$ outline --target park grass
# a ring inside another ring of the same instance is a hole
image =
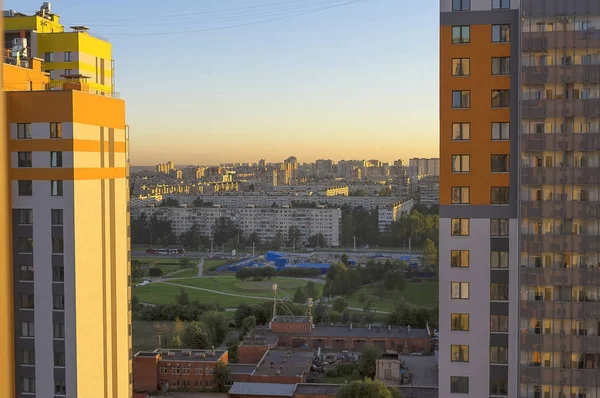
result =
[[[164,277],[171,278],[180,278],[197,277],[198,275],[198,268],[197,266],[193,266],[193,267],[177,272],[171,275],[167,275]]]
[[[230,260],[222,259],[205,259],[203,267],[204,271],[214,271],[220,266],[233,263],[240,260],[234,259]]]
[[[175,304],[180,293],[183,287],[179,286],[170,285],[163,283],[153,283],[145,286],[138,287],[132,290],[133,295],[138,298],[139,302],[154,304]],[[198,300],[201,303],[213,303],[225,308],[232,308],[237,307],[240,303],[244,302],[251,305],[256,304],[260,304],[266,300],[246,298],[241,297],[229,296],[190,288],[186,290],[189,296],[190,301]]]
[[[407,281],[407,286],[402,292],[396,291],[387,291],[381,286],[369,286],[365,287],[368,297],[373,300],[373,309],[381,311],[386,311],[390,312],[394,310],[397,302],[403,297],[408,304],[416,308],[434,308],[438,303],[438,281],[427,281],[417,282]],[[350,307],[362,308],[363,304],[359,303],[358,292],[348,297],[348,302]]]
[[[208,277],[189,279],[174,279],[170,282],[183,285],[208,289],[234,294],[269,298],[273,297],[272,287],[273,283],[277,283],[279,296],[284,297],[292,297],[297,287],[306,287],[307,281],[295,278],[274,278],[273,280],[253,281],[250,280],[246,281],[239,280],[234,277],[223,276],[225,277]],[[315,282],[316,288],[322,291],[323,285]]]

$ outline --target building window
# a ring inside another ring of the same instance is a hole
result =
[[[31,124],[27,123],[28,124],[22,123],[18,123],[17,126],[17,139],[30,139],[32,138],[31,129]]]
[[[452,126],[452,140],[456,141],[469,140],[470,138],[470,123],[464,123],[460,122],[462,123],[453,123]]]
[[[469,204],[470,202],[470,187],[452,187],[451,195],[452,197],[452,204]]]
[[[454,331],[469,331],[469,314],[463,313],[452,313],[451,316],[451,330]]]
[[[459,218],[461,219],[453,219],[451,220],[452,230],[452,236],[468,236],[469,234],[469,219],[463,218]]]
[[[64,71],[64,75],[68,75],[67,76],[72,74],[72,69],[65,69]]]
[[[66,51],[64,54],[64,61],[67,62],[71,62],[73,61],[72,56],[72,52],[70,51]]]
[[[33,253],[33,238],[31,237],[19,237],[19,253]]]
[[[51,224],[54,226],[58,226],[63,225],[63,210],[61,209],[51,209]]]
[[[64,339],[65,337],[65,330],[64,323],[54,323],[53,326],[53,337],[59,339]]]
[[[470,43],[470,26],[453,26],[452,29],[452,43],[455,44],[461,44]]]
[[[469,11],[470,9],[470,0],[452,0],[452,11]]]
[[[21,265],[20,268],[20,278],[18,278],[22,281],[33,281],[34,279],[34,269],[33,265]]]
[[[510,90],[492,90],[491,100],[491,104],[492,108],[499,108],[510,107]]]
[[[451,361],[454,362],[469,362],[469,346],[467,345],[451,345]]]
[[[493,332],[508,332],[508,315],[491,315],[490,318],[490,331]]]
[[[510,9],[510,0],[492,0],[492,8],[493,10],[502,9]]]
[[[54,354],[54,366],[61,367],[65,367],[65,352],[63,351],[56,351],[55,349]]]
[[[21,352],[21,364],[24,365],[35,365],[35,349],[22,349]]]
[[[22,321],[21,324],[21,337],[35,337],[35,333],[34,322],[32,321]]]
[[[493,57],[492,60],[492,75],[509,75],[510,73],[510,57]]]
[[[50,161],[51,167],[62,167],[63,163],[62,161],[63,157],[62,158],[63,153],[61,152],[50,152]]]
[[[509,155],[505,154],[492,154],[491,157],[491,171],[495,173],[502,172],[509,172],[510,162]]]
[[[451,387],[450,392],[453,393],[468,394],[469,392],[469,377],[461,376],[451,376]]]
[[[505,301],[508,300],[508,284],[502,283],[491,283],[490,295],[490,299],[493,300]]]
[[[63,181],[61,180],[55,180],[51,181],[51,196],[63,196]]]
[[[18,167],[32,167],[32,152],[18,152]]]
[[[20,295],[21,303],[20,309],[34,309],[34,294],[32,293],[24,293]]]
[[[492,25],[492,42],[496,43],[501,42],[510,42],[510,25],[508,24],[503,24],[499,25]]]
[[[29,225],[33,224],[33,209],[18,209],[18,219],[19,225]]]
[[[469,250],[452,250],[451,253],[451,267],[454,268],[468,268],[469,266],[469,254],[470,254]]]
[[[36,391],[35,384],[36,386],[35,378],[33,377],[25,377],[21,379],[21,392],[26,393],[35,393]]]
[[[509,204],[509,187],[492,187],[491,190],[491,204],[498,205],[505,205]]]
[[[470,91],[468,90],[456,90],[452,91],[452,108],[464,108],[462,109],[470,108]]]
[[[452,172],[470,172],[470,155],[452,155]]]
[[[60,266],[54,266],[52,267],[53,277],[53,282],[64,282],[64,267]]]
[[[455,58],[457,59],[452,59],[452,76],[469,76],[470,74],[470,59],[468,58]]]
[[[65,306],[64,301],[64,295],[62,294],[53,294],[53,309],[56,310],[64,310]]]
[[[506,364],[508,360],[507,349],[507,347],[495,346],[491,346],[490,349],[490,361],[491,363],[495,363]]]
[[[454,299],[469,299],[469,282],[451,282],[451,298]]]
[[[508,380],[504,379],[502,380],[490,380],[490,395],[494,395],[507,396],[508,394]],[[546,389],[544,397],[549,397],[550,395],[549,391]],[[579,395],[579,397],[584,398],[585,396]],[[534,398],[536,395],[534,391]]]
[[[491,257],[490,264],[491,268],[508,268],[509,264],[509,252],[503,251],[491,251]]]
[[[51,122],[50,125],[50,138],[54,138],[59,139],[63,137],[62,132],[62,123],[58,122]]]
[[[52,253],[55,254],[63,254],[64,252],[64,239],[61,237],[53,237],[52,240]]]
[[[510,136],[510,123],[508,122],[494,122],[493,124],[492,122],[492,127],[491,132],[492,140],[508,140]]]
[[[44,62],[54,62],[54,53],[52,52],[45,52],[44,55]]]
[[[65,381],[61,380],[57,380],[59,381],[55,381],[55,394],[58,395],[66,395],[66,388]]]
[[[32,196],[33,186],[33,184],[31,180],[19,180],[18,183],[18,195],[21,196]]]
[[[509,234],[509,220],[507,219],[491,219],[490,224],[490,235],[495,237],[502,236],[508,236]]]

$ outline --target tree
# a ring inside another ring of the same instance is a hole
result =
[[[307,299],[307,295],[305,291],[299,286],[298,286],[295,292],[293,297],[293,301],[296,303],[302,304],[306,303]]]
[[[205,246],[210,243],[207,237],[201,234],[199,225],[195,221],[190,228],[186,232],[181,235],[180,239],[184,247],[190,250],[200,250],[200,248]]]
[[[346,299],[344,297],[338,296],[332,302],[332,308],[336,311],[342,313],[343,313],[346,308],[348,307],[348,303]]]
[[[188,324],[185,328],[183,336],[183,342],[186,348],[195,349],[205,349],[211,346],[211,342],[208,336],[202,327],[201,322],[194,322]]]
[[[298,244],[300,241],[301,236],[301,232],[299,228],[296,226],[290,226],[289,230],[288,231],[288,241],[290,245]]]
[[[231,383],[231,372],[229,368],[226,364],[221,361],[218,361],[214,369],[213,378],[214,388],[215,392],[224,393],[228,391],[228,387]]]
[[[350,320],[350,317],[348,309],[345,309],[342,314],[341,321],[343,324],[347,324]]]
[[[274,250],[278,250],[281,248],[282,244],[283,236],[281,233],[282,232],[277,231],[271,243],[271,249]]]
[[[373,310],[373,299],[369,297],[364,304],[363,310],[366,312],[369,312]]]
[[[180,291],[180,294],[177,299],[177,303],[180,305],[189,305],[189,296],[186,290],[182,288]]]
[[[133,280],[135,280],[143,278],[143,263],[138,260],[132,260],[131,263],[131,275]]]
[[[438,265],[438,250],[434,243],[431,239],[427,238],[424,243],[423,250],[422,262],[426,269],[430,268],[437,271]]]
[[[330,317],[328,308],[321,300],[316,306],[314,310],[314,315],[315,323],[325,323],[330,322]]]
[[[308,282],[307,282],[305,291],[306,295],[308,298],[312,298],[315,300],[319,297],[319,292],[314,281],[310,281]]]
[[[148,275],[151,277],[159,277],[163,275],[163,272],[161,268],[155,267],[153,267],[148,270]]]
[[[244,320],[252,314],[252,310],[251,306],[244,302],[243,302],[238,305],[234,314],[234,320],[237,327],[241,327],[242,324]]]
[[[343,253],[345,254],[342,254],[340,260],[344,265],[348,265],[348,258],[347,254]]]
[[[179,202],[174,198],[165,198],[159,203],[159,207],[179,207]]]
[[[343,214],[342,218],[341,233],[342,244],[346,246],[352,246],[354,238],[355,231],[353,223],[352,214]]]
[[[240,235],[242,231],[238,227],[231,218],[227,217],[219,217],[215,222],[213,229],[213,235],[215,244],[220,245],[228,242]]]
[[[177,335],[174,335],[171,341],[171,347],[174,348],[181,348],[183,344],[182,341],[181,336]]]
[[[402,271],[396,270],[394,271],[389,271],[385,274],[384,281],[384,285],[385,289],[390,290],[398,289],[400,292],[406,288],[406,280]]]
[[[210,311],[206,311],[200,318],[201,322],[204,326],[203,330],[204,329],[208,336],[210,341],[215,345],[220,345],[225,339],[229,331],[229,320],[224,312]]]
[[[318,233],[318,234],[313,235],[308,238],[308,245],[312,247],[325,247],[325,238],[323,234],[322,233]]]
[[[337,398],[402,398],[397,388],[388,387],[382,382],[378,380],[365,379],[363,380],[356,380],[349,383],[343,384],[337,393]],[[392,392],[393,388],[397,393]]]
[[[196,198],[193,202],[193,206],[196,207],[212,207],[214,203],[210,202],[206,202],[202,199],[200,198]]]
[[[379,349],[375,346],[368,344],[363,347],[359,358],[358,367],[359,371],[362,377],[374,378],[376,371],[376,360],[381,356]]]
[[[253,232],[248,238],[248,242],[251,246],[253,244],[258,245],[262,242],[261,241],[257,233],[258,232]]]
[[[193,264],[191,260],[189,258],[185,257],[181,257],[179,261],[179,264],[181,268],[187,268],[193,266]]]
[[[244,339],[242,338],[251,331],[255,329],[257,320],[256,321],[256,317],[251,315],[251,316],[246,317],[243,321],[239,332],[240,339]]]
[[[153,327],[156,335],[163,336],[164,336],[164,340],[161,336],[161,341],[164,341],[166,345],[168,342],[168,337],[172,330],[172,325],[168,322],[157,322],[153,324]]]
[[[359,303],[363,304],[367,302],[368,296],[366,290],[363,286],[359,291],[358,295],[358,299]]]
[[[178,317],[176,317],[175,322],[173,329],[173,332],[175,335],[182,336],[185,330],[185,326],[181,319]]]

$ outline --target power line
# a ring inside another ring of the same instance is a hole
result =
[[[165,15],[157,16],[135,17],[104,20],[81,20],[78,22],[83,22],[90,23],[99,22],[132,21],[155,19],[163,19],[185,17],[209,14],[220,13],[226,12],[243,10],[267,7],[278,5],[302,2],[308,1],[306,0],[288,0],[284,1],[278,2],[251,6],[239,7],[228,9],[214,10],[199,12],[176,14]]]
[[[153,36],[172,35],[204,32],[211,31],[215,31],[260,24],[300,16],[316,13],[335,8],[346,6],[352,4],[368,1],[370,0],[351,0],[343,3],[320,8],[288,15],[250,22],[220,27],[200,29],[179,31],[177,32],[150,32],[142,33],[144,32],[134,33],[114,33],[100,32],[99,35],[114,36]]]
[[[126,24],[120,23],[112,24],[91,24],[92,27],[125,27],[123,28],[133,27],[175,25],[197,24],[215,22],[227,22],[252,18],[268,18],[301,11],[311,10],[315,7],[333,3],[339,3],[345,0],[318,0],[317,3],[311,4],[296,5],[291,7],[277,8],[269,10],[254,10],[247,12],[238,13],[228,16],[217,16],[207,19],[199,19],[196,17],[185,16],[180,19],[163,22],[151,22],[136,24]]]

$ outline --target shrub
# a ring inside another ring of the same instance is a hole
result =
[[[149,269],[149,276],[154,277],[159,277],[163,275],[163,272],[161,268],[155,267],[153,267]]]

